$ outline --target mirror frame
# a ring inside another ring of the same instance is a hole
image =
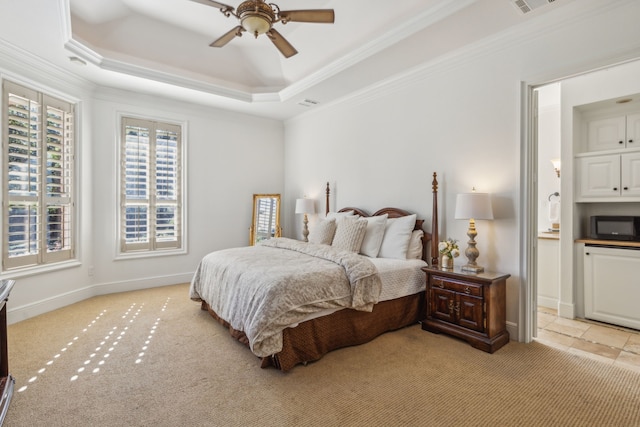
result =
[[[253,194],[253,212],[252,221],[250,229],[249,244],[251,246],[255,245],[258,215],[258,208],[259,204],[258,201],[263,198],[276,199],[276,208],[274,234],[270,237],[281,237],[280,216],[281,198],[281,194]]]

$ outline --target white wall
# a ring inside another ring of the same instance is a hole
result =
[[[153,97],[93,86],[60,74],[45,63],[35,63],[33,69],[14,59],[20,52],[4,52],[0,51],[3,60],[0,75],[79,102],[79,127],[78,140],[78,262],[61,270],[24,274],[12,272],[3,274],[1,278],[12,278],[17,281],[8,304],[11,323],[99,294],[158,286],[189,281],[200,259],[211,250],[247,245],[252,214],[252,194],[257,193],[282,193],[284,189],[284,139],[282,122]],[[187,189],[186,217],[187,225],[187,254],[180,255],[122,260],[116,260],[116,216],[118,211],[116,169],[116,145],[118,141],[117,114],[131,114],[184,123],[186,151],[185,185]]]
[[[521,82],[539,84],[625,57],[640,56],[640,28],[633,22],[640,13],[640,2],[617,2],[616,6],[592,1],[581,1],[566,6],[514,31],[489,41],[482,41],[447,59],[424,65],[334,105],[323,108],[287,122],[285,134],[285,195],[290,201],[304,193],[317,193],[327,179],[336,184],[335,207],[358,206],[370,211],[386,206],[395,206],[418,212],[421,217],[429,219],[432,207],[430,185],[432,172],[437,171],[441,181],[439,205],[442,237],[449,236],[466,242],[467,223],[453,218],[456,194],[475,188],[493,194],[495,221],[478,221],[479,263],[488,269],[512,274],[507,284],[507,314],[508,328],[513,338],[518,339],[518,323],[522,316],[521,303],[527,292],[525,263],[521,259],[521,188],[522,184],[521,152]],[[294,221],[293,208],[288,205],[286,212],[288,229],[296,233],[300,226]],[[609,28],[615,31],[594,31],[594,28]]]

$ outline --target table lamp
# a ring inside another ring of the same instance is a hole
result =
[[[308,227],[308,214],[312,214],[315,213],[314,202],[312,199],[302,198],[296,200],[296,204],[295,211],[296,214],[304,214],[303,224],[303,240],[308,243],[308,236],[309,232]]]
[[[472,193],[462,193],[457,195],[455,213],[454,215],[455,219],[469,219],[469,228],[467,234],[469,238],[468,246],[464,253],[468,260],[467,264],[460,268],[464,271],[468,271],[477,273],[484,271],[483,267],[477,265],[476,260],[479,255],[475,239],[477,232],[475,228],[475,220],[482,219],[493,220],[493,215],[490,195],[487,193],[477,193],[474,188]]]

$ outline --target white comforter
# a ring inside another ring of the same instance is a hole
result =
[[[230,249],[210,253],[202,259],[191,282],[190,297],[197,301],[205,300],[215,312],[235,329],[245,333],[253,353],[260,357],[267,357],[282,350],[282,330],[287,326],[303,320],[310,314],[328,308],[349,308],[370,312],[381,293],[381,282],[376,268],[366,257],[336,249],[326,245],[317,245],[284,238],[274,238],[256,246]]]

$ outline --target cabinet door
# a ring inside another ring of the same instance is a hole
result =
[[[463,327],[469,329],[481,332],[484,332],[484,323],[483,300],[484,299],[462,294],[458,294],[458,300],[456,303],[456,310],[458,317],[458,324]]]
[[[432,318],[435,318],[452,323],[455,323],[455,305],[456,293],[446,289],[432,287],[430,291],[431,293],[430,297],[431,303],[430,305]]]
[[[640,250],[594,247],[584,246],[584,293],[585,317],[596,320],[637,329],[640,329],[640,311],[637,306],[640,300],[640,286],[638,278],[638,271],[640,271]]]
[[[620,195],[620,155],[609,155],[578,158],[577,166],[579,171],[579,196],[584,198],[597,197],[611,197]]]
[[[627,121],[626,128],[627,126],[626,137],[626,148],[640,148],[640,113],[628,115],[626,121]]]
[[[621,178],[622,196],[640,196],[640,153],[630,153],[621,155]]]
[[[587,152],[625,148],[626,121],[624,116],[618,117],[594,120],[588,122]]]

